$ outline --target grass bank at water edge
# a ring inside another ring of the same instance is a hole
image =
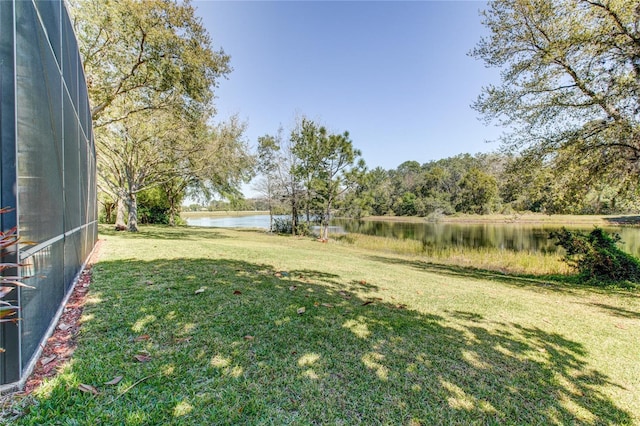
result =
[[[191,425],[214,424],[367,424],[420,425],[443,424],[640,424],[640,294],[576,287],[539,280],[522,280],[451,265],[436,265],[420,259],[333,243],[235,230],[143,227],[138,234],[114,233],[102,227],[103,257],[94,269],[89,302],[84,313],[77,352],[57,377],[46,382],[31,398],[32,404],[14,424],[162,424]],[[94,387],[97,393],[81,391],[82,384]]]

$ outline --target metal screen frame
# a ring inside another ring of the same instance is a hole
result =
[[[22,265],[18,271],[34,289],[19,288],[4,296],[4,300],[12,300],[20,306],[20,322],[0,324],[0,346],[6,350],[0,354],[0,391],[9,387],[22,386],[40,354],[43,341],[51,334],[74,285],[97,240],[96,160],[86,83],[75,35],[63,0],[6,0],[0,2],[0,156],[2,162],[0,177],[0,206],[16,207],[14,211],[0,218],[3,231],[17,225],[21,239],[35,243],[17,250],[14,256]]]

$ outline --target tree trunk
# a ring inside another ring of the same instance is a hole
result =
[[[104,209],[105,215],[105,223],[109,224],[113,222],[113,216],[115,205],[115,203],[107,202],[103,202],[102,204]]]
[[[324,224],[323,228],[322,237],[323,240],[328,241],[329,229],[330,216],[331,206],[331,202],[329,201],[327,205],[327,207],[323,220]]]
[[[175,179],[165,183],[160,188],[165,192],[169,206],[168,213],[168,224],[171,226],[176,226],[177,220],[175,219],[179,218],[180,209],[180,205],[183,199],[183,192],[186,186],[185,180]]]
[[[168,225],[173,227],[176,226],[175,217],[178,215],[177,210],[176,203],[174,197],[170,196],[168,196],[169,206],[169,216],[168,221],[169,221]]]
[[[123,198],[119,196],[116,202],[116,213],[115,230],[122,230],[126,229],[125,214],[125,203]]]
[[[138,232],[137,223],[137,193],[129,193],[127,198],[128,214],[128,226],[127,230],[130,232]]]
[[[307,188],[306,207],[306,220],[308,225],[310,225],[310,207],[311,203],[310,194],[310,185],[308,185]]]
[[[298,216],[297,201],[294,196],[292,199],[292,235],[297,235],[298,221]]]

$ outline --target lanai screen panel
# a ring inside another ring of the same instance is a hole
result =
[[[1,206],[16,206],[16,196],[14,188],[16,174],[15,145],[15,85],[14,50],[15,46],[13,2],[0,1],[0,152],[2,169],[0,175],[0,190]],[[0,325],[0,346],[6,351],[0,354],[0,384],[16,381],[20,378],[19,356],[15,355],[19,350],[19,328],[10,324]],[[0,220],[3,232],[16,225],[16,210],[0,215]],[[17,290],[2,296],[2,300],[7,302],[16,303],[17,297]],[[15,261],[15,256],[11,258],[5,257],[2,261]]]
[[[0,1],[0,93],[2,97],[0,113],[2,168],[2,206],[16,207],[15,213],[2,218],[3,231],[17,224],[22,240],[33,242],[31,246],[21,248],[16,255],[24,265],[20,274],[33,276],[25,281],[34,289],[21,289],[6,296],[19,303],[21,322],[0,325],[0,346],[6,350],[0,354],[0,385],[20,380],[36,354],[41,343],[97,239],[95,156],[86,86],[75,35],[64,4],[60,0]]]

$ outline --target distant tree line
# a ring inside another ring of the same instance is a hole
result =
[[[519,212],[535,212],[549,214],[613,214],[636,213],[640,211],[640,199],[637,187],[625,181],[613,181],[593,179],[576,167],[535,162],[528,158],[499,153],[480,153],[475,155],[467,154],[426,162],[406,161],[394,169],[375,168],[370,170],[358,169],[358,174],[352,172],[351,181],[334,203],[332,215],[357,218],[368,216],[416,216],[437,218],[443,215],[464,214],[513,214]],[[264,174],[260,175],[255,188],[263,193],[260,197],[245,199],[241,197],[211,201],[206,204],[194,204],[184,209],[192,211],[270,211],[275,215],[290,215],[292,200],[273,173],[270,178]],[[140,222],[145,223],[168,223],[169,203],[158,188],[142,192],[139,198]],[[295,201],[300,219],[305,223],[309,211],[309,223],[321,222],[323,203],[312,185],[306,186],[298,182]],[[293,176],[283,172],[283,177],[290,181]]]
[[[351,184],[334,204],[334,215],[358,218],[369,216],[410,216],[435,217],[460,213],[475,214],[534,212],[550,214],[611,214],[634,213],[640,210],[637,186],[618,180],[597,179],[582,172],[579,166],[569,167],[563,164],[535,162],[529,157],[498,153],[481,153],[476,155],[464,154],[421,164],[417,161],[406,161],[394,169],[375,168],[371,170],[359,169],[358,173],[353,173]],[[314,211],[315,194],[301,186],[299,197],[300,206],[309,206]],[[287,208],[282,197],[271,195],[271,203],[281,212]],[[260,205],[251,199],[253,206],[268,206],[265,176],[260,185],[265,195]]]
[[[355,190],[347,194],[341,213],[345,216],[358,217],[373,215],[417,216],[448,215],[457,213],[478,214],[502,213],[509,214],[526,211],[550,214],[612,214],[636,212],[640,209],[637,186],[618,180],[597,179],[583,172],[578,165],[567,167],[552,162],[548,163],[536,162],[527,157],[496,153],[470,155],[464,154],[421,164],[416,161],[408,161],[391,170],[376,168],[365,173]]]

